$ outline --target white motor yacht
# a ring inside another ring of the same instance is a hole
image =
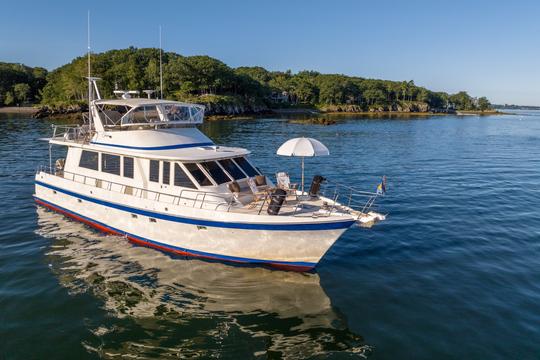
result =
[[[35,202],[107,233],[120,235],[134,243],[178,254],[239,263],[264,264],[283,269],[306,271],[313,269],[336,240],[351,226],[384,220],[384,216],[369,210],[379,194],[357,192],[350,188],[342,188],[346,193],[342,198],[336,190],[329,196],[322,196],[320,189],[321,176],[306,192],[290,186],[275,186],[270,176],[266,176],[248,159],[249,151],[242,148],[217,145],[196,127],[203,122],[204,106],[165,100],[130,97],[131,92],[125,92],[121,98],[108,100],[101,99],[95,78],[89,78],[89,113],[83,126],[54,126],[54,135],[46,140],[51,144],[67,148],[65,159],[50,160],[49,166],[40,168],[35,175]],[[365,196],[362,205],[354,209],[354,196]]]

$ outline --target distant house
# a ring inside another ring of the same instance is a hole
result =
[[[283,91],[281,92],[272,92],[271,96],[270,97],[270,101],[277,103],[289,103],[290,101],[290,96],[288,92],[287,91]]]

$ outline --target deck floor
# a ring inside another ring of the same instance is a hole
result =
[[[308,198],[298,199],[294,196],[288,196],[281,208],[278,216],[287,216],[308,217],[320,217],[329,215],[328,211],[321,212],[322,209],[330,209],[328,205],[328,201],[320,198]],[[269,203],[269,201],[265,201],[261,199],[240,207],[231,207],[230,212],[256,215],[258,214],[266,215]]]

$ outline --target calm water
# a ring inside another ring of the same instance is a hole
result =
[[[315,274],[298,274],[177,258],[149,249],[131,245],[121,238],[101,235],[82,225],[35,207],[32,201],[34,168],[48,159],[47,144],[34,140],[49,135],[50,123],[2,115],[0,131],[0,359],[89,358],[151,357],[288,358],[453,359],[540,359],[540,115],[530,112],[513,116],[483,117],[441,117],[406,119],[341,119],[336,126],[308,126],[277,119],[205,123],[205,131],[218,143],[252,148],[254,162],[268,174],[284,169],[299,174],[299,159],[275,157],[277,146],[291,136],[313,136],[328,145],[332,156],[306,160],[308,177],[316,173],[373,190],[382,174],[389,176],[389,193],[380,205],[390,214],[386,222],[371,229],[350,229],[327,254]]]

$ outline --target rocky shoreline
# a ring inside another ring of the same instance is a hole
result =
[[[388,106],[384,106],[372,107],[366,110],[357,105],[344,104],[342,105],[328,105],[315,108],[271,108],[264,104],[250,104],[199,102],[206,107],[205,114],[210,120],[247,118],[268,115],[308,115],[312,117],[316,117],[322,114],[329,114],[388,115],[427,115],[466,114],[484,115],[503,114],[495,110],[481,111],[458,112],[439,109],[430,109],[427,103],[411,103]],[[73,119],[77,118],[81,114],[88,111],[87,104],[76,104],[74,105],[62,105],[56,106],[44,105],[37,107],[8,107],[0,108],[0,112],[5,113],[22,113],[31,115],[35,118],[46,118],[55,117]]]

